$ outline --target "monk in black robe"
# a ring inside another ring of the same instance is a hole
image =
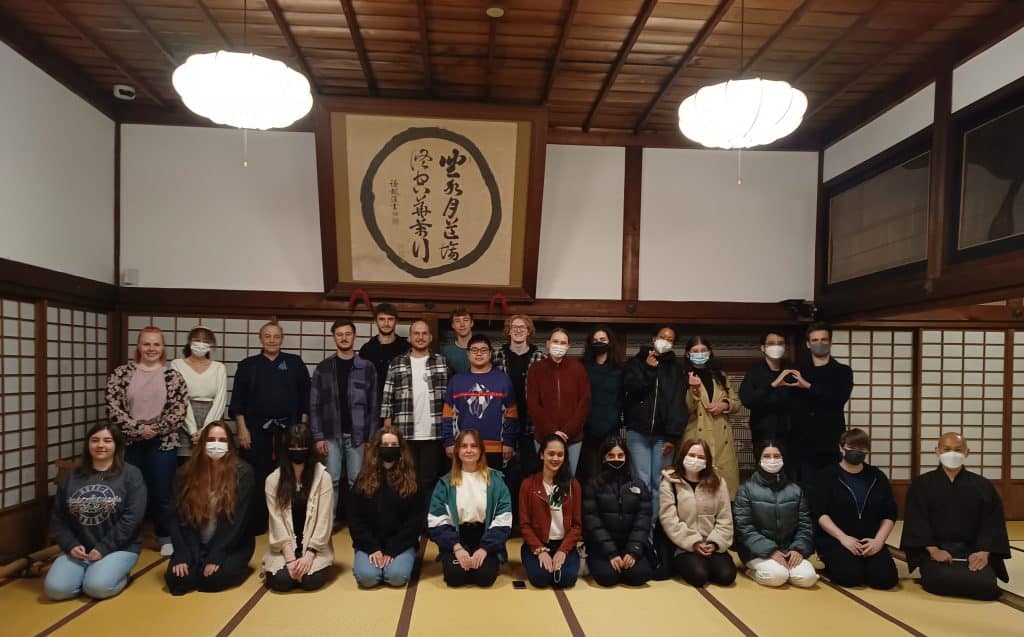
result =
[[[1001,592],[995,580],[1009,581],[1004,559],[1010,559],[1010,549],[1001,499],[989,480],[964,468],[962,463],[969,452],[966,441],[957,433],[943,433],[936,449],[941,466],[914,479],[907,494],[901,548],[906,552],[910,571],[920,568],[923,588],[934,594],[986,600],[999,599]]]

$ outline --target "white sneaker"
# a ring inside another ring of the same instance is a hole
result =
[[[161,556],[165,557],[169,557],[173,555],[174,551],[173,545],[170,543],[166,543],[161,546],[160,552]]]

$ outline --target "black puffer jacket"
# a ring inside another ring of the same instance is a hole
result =
[[[614,483],[602,483],[595,479],[588,482],[584,489],[583,510],[583,533],[588,555],[609,558],[629,554],[635,557],[645,554],[648,548],[648,536],[651,530],[652,508],[651,496],[647,487],[635,479]]]
[[[682,436],[688,420],[688,413],[685,403],[686,385],[682,368],[671,351],[659,356],[659,364],[655,369],[645,363],[650,347],[642,347],[626,365],[623,376],[625,425],[629,429],[640,433],[662,435],[674,443]]]

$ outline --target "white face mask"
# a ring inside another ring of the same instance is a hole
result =
[[[687,456],[683,460],[683,464],[686,469],[698,473],[706,468],[706,460],[694,457]]]
[[[192,341],[190,344],[190,350],[193,355],[198,356],[204,356],[208,354],[211,350],[211,345],[207,343],[200,341]]]
[[[951,451],[939,454],[939,458],[942,465],[946,468],[952,470],[958,469],[964,464],[965,458],[965,454],[954,451]]]
[[[222,458],[228,451],[228,442],[212,441],[207,441],[206,446],[206,453],[208,457],[214,460]]]
[[[563,345],[557,344],[551,344],[548,349],[551,356],[555,358],[561,358],[565,356],[568,351],[568,347]]]
[[[776,360],[780,359],[784,356],[785,352],[785,345],[771,345],[765,347],[765,352],[768,357]]]
[[[654,341],[653,346],[655,351],[659,354],[663,354],[671,350],[673,345],[672,343],[664,339],[659,338]]]
[[[760,464],[761,468],[766,472],[770,474],[777,474],[783,467],[785,462],[781,459],[761,459]]]

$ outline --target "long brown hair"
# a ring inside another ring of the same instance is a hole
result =
[[[279,478],[275,498],[278,505],[282,510],[289,510],[297,490],[294,469],[287,450],[293,447],[308,449],[309,454],[301,472],[301,484],[299,489],[300,499],[308,499],[317,465],[320,461],[320,457],[315,448],[312,433],[308,426],[302,423],[297,423],[290,426],[281,437],[278,454],[279,458]]]
[[[686,473],[683,461],[691,447],[695,445],[701,446],[705,456],[706,467],[698,474],[699,485],[712,492],[716,492],[721,484],[721,479],[713,467],[713,459],[711,450],[707,442],[701,439],[696,439],[692,438],[683,442],[672,466],[677,477],[685,479]]]
[[[115,446],[111,467],[104,474],[104,479],[110,479],[120,475],[124,468],[125,445],[124,438],[119,427],[108,422],[101,421],[90,428],[86,435],[84,449],[79,463],[75,470],[76,476],[85,477],[94,471],[93,466],[93,460],[90,449],[90,440],[93,435],[105,430],[109,432],[114,442]]]
[[[234,520],[236,507],[235,499],[238,480],[238,457],[237,444],[233,433],[225,425],[213,423],[203,428],[193,452],[188,461],[178,472],[176,505],[182,521],[191,526],[201,528],[224,512],[229,520]],[[206,454],[206,445],[210,431],[214,428],[219,428],[224,431],[228,440],[228,452],[221,458],[215,461]],[[211,511],[210,496],[216,497]]]
[[[397,427],[390,425],[380,427],[365,450],[363,463],[354,487],[356,491],[368,496],[376,494],[381,485],[380,477],[382,473],[386,475],[387,484],[403,498],[407,498],[417,491],[417,483],[413,460],[409,446]],[[399,460],[389,469],[385,468],[379,454],[384,434],[397,436],[400,452]]]

